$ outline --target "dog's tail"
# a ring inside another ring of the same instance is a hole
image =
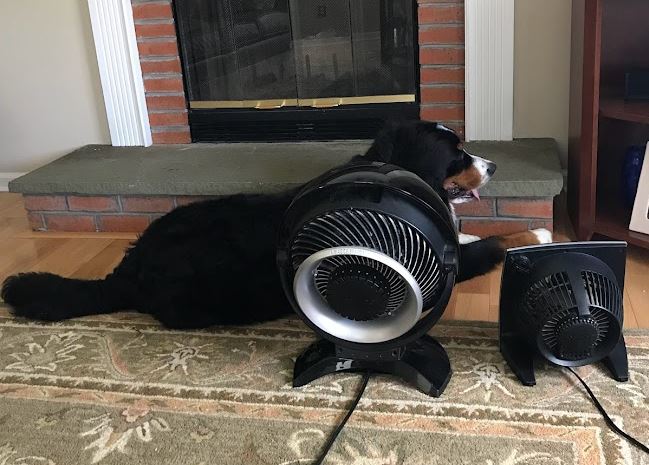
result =
[[[548,243],[552,242],[552,233],[546,229],[536,229],[534,230],[502,236],[495,236],[466,244],[460,245],[460,270],[457,282],[465,281],[486,273],[490,271],[503,261],[507,249],[522,246]]]
[[[130,281],[113,274],[101,280],[89,280],[71,279],[48,273],[24,273],[8,277],[3,284],[1,294],[2,299],[11,306],[15,315],[27,318],[50,321],[57,321],[82,316],[106,313],[133,308],[136,294],[134,284]]]

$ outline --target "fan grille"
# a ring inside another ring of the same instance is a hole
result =
[[[342,255],[329,258],[323,261],[318,267],[314,276],[316,287],[323,298],[327,299],[327,290],[333,271],[349,265],[357,265],[366,266],[375,270],[388,282],[389,297],[385,311],[381,316],[385,315],[389,315],[394,311],[399,308],[405,297],[406,293],[406,284],[398,273],[384,264],[369,258],[351,255]]]
[[[429,305],[438,290],[441,276],[440,262],[429,243],[420,232],[408,224],[385,214],[369,210],[351,209],[341,209],[324,214],[305,224],[297,234],[291,248],[292,265],[296,270],[306,258],[323,249],[345,246],[365,247],[384,253],[404,266],[412,275],[420,287],[425,309]],[[358,264],[370,266],[385,276],[391,285],[390,296],[386,312],[390,312],[399,307],[405,295],[405,285],[397,273],[387,266],[373,260],[350,255],[331,258],[322,262],[315,274],[316,287],[325,300],[327,281],[333,269],[343,265]]]
[[[618,286],[607,277],[591,271],[582,271],[580,275],[582,284],[588,298],[590,315],[580,315],[571,282],[567,273],[563,272],[550,275],[532,284],[523,298],[521,316],[529,329],[540,328],[542,342],[552,352],[564,359],[575,360],[586,357],[606,339],[609,334],[612,319],[621,320],[622,308],[622,298]],[[592,341],[585,333],[593,331]],[[572,340],[574,347],[570,347],[565,341]],[[585,346],[579,347],[580,341]],[[575,330],[579,326],[581,330]]]

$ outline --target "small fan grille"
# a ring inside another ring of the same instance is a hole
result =
[[[567,273],[563,272],[548,276],[532,284],[523,299],[521,316],[525,324],[532,328],[540,328],[543,342],[551,352],[560,352],[561,338],[567,329],[576,325],[589,325],[596,333],[592,342],[592,348],[597,347],[605,340],[609,333],[612,318],[620,319],[622,312],[622,300],[619,288],[609,279],[601,274],[590,271],[581,271],[581,279],[585,291],[588,296],[590,315],[586,317],[579,315],[576,299]],[[568,354],[559,354],[570,359],[578,359],[590,354],[577,352]]]
[[[589,271],[582,271],[581,275],[591,304],[591,311],[593,311],[592,306],[599,307],[606,310],[614,315],[618,320],[622,320],[622,297],[618,286],[606,277],[600,274]]]
[[[296,270],[308,256],[324,249],[345,246],[356,246],[369,248],[384,253],[404,266],[413,276],[420,287],[425,308],[430,303],[438,290],[441,275],[440,262],[432,248],[420,232],[409,225],[388,215],[370,210],[348,209],[341,209],[324,214],[304,225],[296,236],[291,248],[292,265]],[[370,266],[383,274],[394,287],[391,287],[388,309],[393,310],[399,306],[405,295],[405,286],[398,274],[388,267],[375,261],[349,255],[336,257],[322,262],[315,275],[317,287],[322,296],[326,299],[326,282],[332,270],[336,267],[352,263],[358,263]]]
[[[572,291],[567,273],[562,272],[548,276],[532,284],[523,299],[522,310],[522,315],[527,319],[532,319],[536,323],[544,324],[549,324],[552,320],[560,315],[572,315],[571,311],[577,306],[576,302]]]
[[[323,261],[319,266],[315,274],[315,283],[319,293],[323,298],[327,299],[327,288],[332,274],[335,270],[348,265],[365,265],[375,270],[383,276],[389,284],[389,297],[385,313],[385,315],[389,315],[400,306],[404,299],[406,294],[406,286],[403,280],[399,274],[391,268],[382,263],[369,258],[351,255],[342,255],[329,258]]]

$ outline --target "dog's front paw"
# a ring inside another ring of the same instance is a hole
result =
[[[552,233],[548,230],[544,228],[538,229],[497,237],[503,247],[507,249],[510,248],[542,244],[547,244],[552,242]]]
[[[538,244],[545,244],[552,243],[553,241],[553,236],[552,232],[547,229],[543,228],[538,228],[540,229],[536,229],[529,231],[535,235],[538,241]]]
[[[467,244],[481,240],[481,238],[477,236],[468,234],[460,233],[458,235],[459,244],[463,245]]]

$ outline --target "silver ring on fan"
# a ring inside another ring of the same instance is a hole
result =
[[[324,249],[311,255],[304,260],[296,272],[293,283],[294,294],[300,308],[306,317],[320,329],[337,338],[351,342],[364,343],[377,343],[392,340],[404,334],[418,323],[422,313],[423,301],[421,290],[416,280],[406,268],[388,255],[369,248],[352,246],[353,247],[336,247]],[[390,315],[386,315],[376,319],[367,321],[358,321],[345,318],[330,307],[317,290],[314,275],[320,264],[323,260],[333,257],[350,255],[356,257],[363,257],[379,262],[395,271],[404,280],[406,291],[405,296],[401,305]]]

